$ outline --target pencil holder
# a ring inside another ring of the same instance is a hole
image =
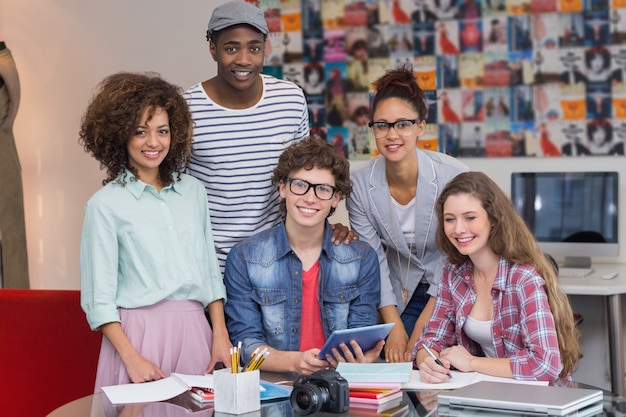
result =
[[[242,414],[260,410],[260,370],[246,372],[232,373],[231,369],[227,368],[218,371],[214,371],[214,408],[215,412],[234,414]]]

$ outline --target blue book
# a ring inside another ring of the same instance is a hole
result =
[[[260,400],[265,401],[289,398],[293,387],[280,385],[267,381],[261,380],[260,382],[262,389],[260,393]]]

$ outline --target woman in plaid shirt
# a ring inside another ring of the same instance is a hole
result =
[[[440,248],[448,257],[449,263],[445,269],[433,314],[415,347],[416,359],[422,381],[432,383],[448,381],[451,367],[464,372],[474,371],[490,375],[525,380],[555,381],[562,378],[569,379],[580,354],[577,332],[568,298],[558,286],[556,272],[506,195],[491,179],[481,172],[468,172],[460,174],[449,182],[439,197],[436,210],[439,222],[437,241]],[[443,365],[439,365],[426,353],[425,346],[438,353]]]

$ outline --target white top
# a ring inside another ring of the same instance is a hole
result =
[[[280,218],[278,188],[270,183],[272,174],[281,153],[292,144],[308,136],[309,132],[308,110],[303,91],[294,83],[263,75],[263,94],[257,105],[244,109],[230,109],[219,105],[209,98],[201,84],[194,85],[184,93],[194,120],[193,147],[187,172],[200,180],[206,188],[218,261],[223,273],[227,254],[236,243],[259,231],[267,229],[277,224]]]
[[[408,204],[404,205],[397,202],[394,198],[390,197],[393,204],[392,205],[393,214],[399,221],[402,233],[404,236],[408,245],[414,242],[415,225],[416,207],[415,209],[416,200],[415,196]]]
[[[492,324],[492,320],[486,321],[478,320],[468,316],[463,328],[466,335],[480,345],[486,357],[496,357],[495,349],[493,345],[493,340],[491,332]]]

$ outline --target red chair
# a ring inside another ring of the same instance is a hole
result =
[[[7,416],[43,417],[63,404],[93,393],[96,370],[102,336],[100,332],[91,332],[80,304],[80,292],[76,290],[46,290],[0,289],[0,376],[3,380],[0,392],[0,414]]]

